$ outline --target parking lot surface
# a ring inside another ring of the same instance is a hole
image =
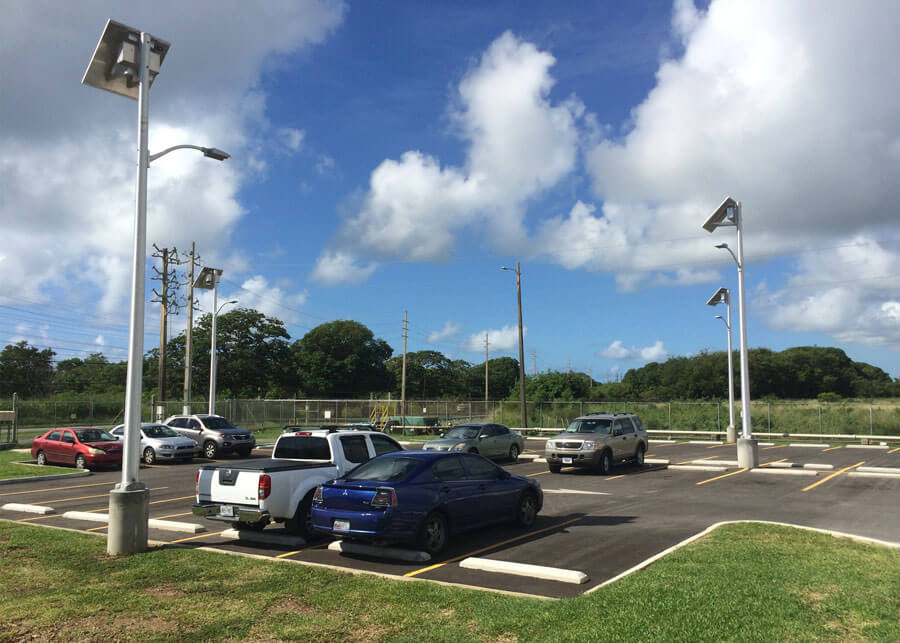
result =
[[[888,542],[900,542],[900,477],[890,477],[891,470],[900,473],[900,448],[759,445],[760,469],[748,470],[737,468],[735,445],[651,442],[645,466],[620,465],[604,476],[565,467],[560,474],[550,474],[545,463],[523,458],[517,463],[500,463],[512,472],[539,480],[545,493],[544,507],[534,527],[525,531],[512,525],[454,536],[443,554],[427,562],[410,562],[337,552],[328,548],[329,539],[305,544],[276,524],[259,533],[268,543],[228,538],[229,524],[200,519],[190,514],[196,472],[200,463],[141,466],[141,479],[150,489],[150,519],[169,521],[190,530],[180,531],[150,527],[149,538],[158,542],[242,552],[351,569],[555,598],[576,596],[721,521],[766,520],[830,530]],[[109,490],[121,479],[120,471],[97,471],[90,476],[64,480],[38,480],[0,486],[0,518],[105,533]],[[462,567],[459,562],[472,557],[580,572],[588,578],[583,584]],[[525,458],[542,456],[543,440],[527,440]],[[35,514],[9,505],[52,506],[53,514]],[[69,518],[63,514],[74,511],[95,514],[98,520],[86,520],[84,513]],[[251,458],[269,457],[269,452],[258,448]],[[230,457],[219,462],[239,462]]]

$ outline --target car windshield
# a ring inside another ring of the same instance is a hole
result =
[[[608,419],[576,419],[566,428],[566,432],[577,433],[587,433],[610,434],[612,420]]]
[[[75,431],[77,437],[79,441],[83,443],[101,441],[112,441],[116,438],[104,430],[98,429],[87,429],[85,430],[81,430]]]
[[[203,423],[210,429],[216,430],[237,428],[228,419],[221,417],[211,416],[203,419]]]
[[[453,428],[444,435],[445,438],[464,439],[472,439],[478,436],[481,427],[461,425]]]
[[[150,425],[152,426],[143,427],[143,431],[146,436],[150,438],[161,438],[178,437],[179,434],[167,426],[161,425]]]
[[[348,474],[345,479],[350,480],[368,480],[392,482],[403,480],[422,464],[422,459],[402,457],[379,457],[361,465]]]

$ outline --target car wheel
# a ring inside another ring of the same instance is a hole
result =
[[[286,520],[285,525],[289,531],[308,540],[312,538],[315,532],[312,527],[312,521],[311,508],[313,491],[310,491],[299,504],[293,517]]]
[[[147,447],[143,453],[143,460],[145,464],[149,465],[153,465],[156,461],[155,452],[152,447]]]
[[[609,450],[604,450],[601,454],[598,462],[596,468],[596,473],[601,475],[605,475],[610,472],[611,464],[611,459]]]
[[[516,521],[518,525],[527,528],[533,526],[536,520],[538,509],[538,504],[536,495],[531,491],[526,491],[519,498],[516,515]]]
[[[80,454],[76,456],[75,463],[75,467],[79,469],[87,469],[86,461],[83,455]]]
[[[426,517],[421,526],[419,532],[419,545],[428,553],[434,555],[443,550],[446,545],[448,538],[448,528],[446,519],[442,513],[436,512],[432,512]]]
[[[550,473],[560,473],[561,469],[561,465],[551,465],[553,464],[549,465],[548,466]]]
[[[645,448],[643,444],[644,443],[640,443],[637,448],[635,454],[634,461],[637,466],[643,466],[645,458]]]
[[[37,454],[36,460],[37,464],[42,466],[47,464],[47,459],[45,454],[43,451],[39,451]]]
[[[476,448],[472,448],[467,452],[471,453],[478,454],[478,449]]]
[[[514,444],[510,446],[509,454],[509,458],[513,463],[517,462],[519,455],[520,451],[518,445]]]
[[[240,521],[236,523],[239,530],[241,529],[255,531],[261,531],[268,525],[268,520],[262,520],[254,522],[242,522]]]
[[[214,441],[210,440],[204,443],[204,454],[206,458],[211,459],[215,459],[218,455],[219,450],[217,445]]]

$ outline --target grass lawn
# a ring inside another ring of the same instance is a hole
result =
[[[32,460],[30,452],[26,453],[9,450],[4,450],[0,452],[0,480],[31,477],[68,473],[74,473],[82,471],[73,467],[59,467],[46,465],[41,467],[18,464],[20,462],[26,462]]]
[[[407,582],[175,547],[161,547],[141,555],[115,559],[105,555],[105,539],[92,535],[0,521],[0,640],[158,640],[453,641],[898,641],[900,636],[900,551],[806,531],[761,524],[728,525],[643,570],[587,596],[557,602],[448,587],[426,582]]]

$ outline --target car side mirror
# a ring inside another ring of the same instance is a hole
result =
[[[478,439],[481,440],[487,437],[489,437],[483,434],[478,436]]]

